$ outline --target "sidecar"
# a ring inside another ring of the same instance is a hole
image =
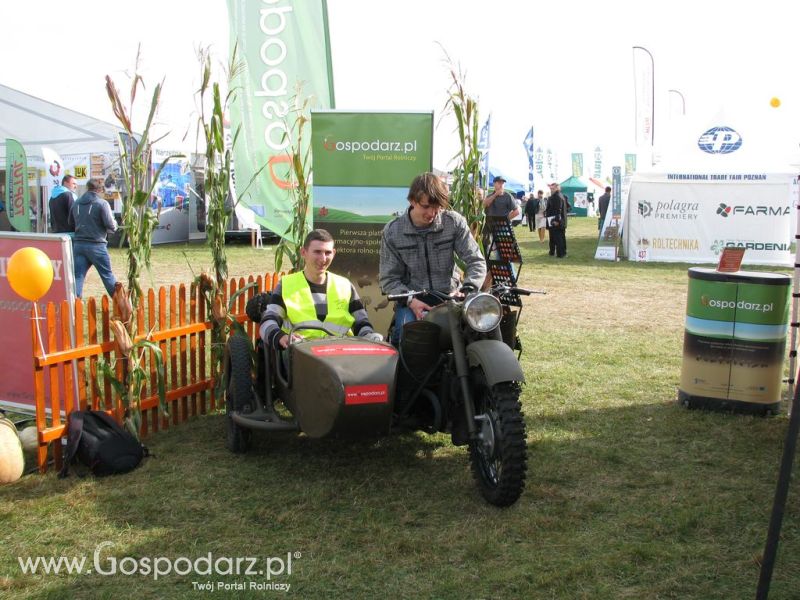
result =
[[[373,437],[387,434],[390,427],[395,397],[395,377],[398,359],[398,351],[387,343],[369,341],[356,337],[329,337],[312,339],[292,344],[284,351],[277,351],[257,341],[254,353],[247,337],[238,334],[230,336],[225,354],[227,445],[232,452],[243,453],[250,448],[252,431],[298,431],[312,438],[335,437]]]

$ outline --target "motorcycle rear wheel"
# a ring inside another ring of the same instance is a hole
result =
[[[239,454],[246,453],[251,445],[252,431],[236,424],[231,415],[233,411],[241,412],[252,408],[253,396],[252,361],[248,340],[240,335],[233,335],[228,339],[225,365],[227,385],[226,392],[226,446],[231,452]]]
[[[518,500],[524,488],[527,465],[527,453],[525,423],[519,399],[521,391],[517,382],[505,382],[489,387],[482,369],[474,369],[472,375],[476,419],[481,438],[470,442],[470,459],[473,473],[480,492],[487,502],[498,507],[508,507]]]

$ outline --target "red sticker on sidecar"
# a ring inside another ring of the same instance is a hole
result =
[[[316,355],[327,356],[373,355],[393,355],[398,352],[391,346],[366,344],[330,344],[332,345],[316,346],[311,348],[312,353]]]
[[[374,384],[372,385],[367,385],[345,386],[345,405],[376,404],[388,403],[388,384]]]

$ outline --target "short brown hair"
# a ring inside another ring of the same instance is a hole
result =
[[[327,230],[321,229],[314,229],[308,233],[305,239],[303,244],[303,248],[307,250],[309,247],[311,242],[315,241],[328,242],[335,242],[332,236]]]
[[[62,178],[62,185],[66,186],[70,181],[75,179],[74,175],[68,174]]]
[[[96,192],[96,191],[104,189],[104,181],[100,178],[90,178],[87,183],[87,187],[88,191]]]
[[[433,173],[429,172],[417,176],[412,182],[408,194],[407,199],[411,202],[419,202],[426,196],[431,204],[438,206],[445,210],[449,208],[448,191],[446,186],[439,176]]]

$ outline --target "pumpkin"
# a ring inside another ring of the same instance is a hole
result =
[[[17,433],[15,425],[9,420],[0,416],[0,484],[9,483],[13,482],[19,479],[24,471],[24,457],[21,443]]]
[[[24,452],[32,452],[38,449],[38,431],[36,426],[27,426],[19,432],[19,436]]]

